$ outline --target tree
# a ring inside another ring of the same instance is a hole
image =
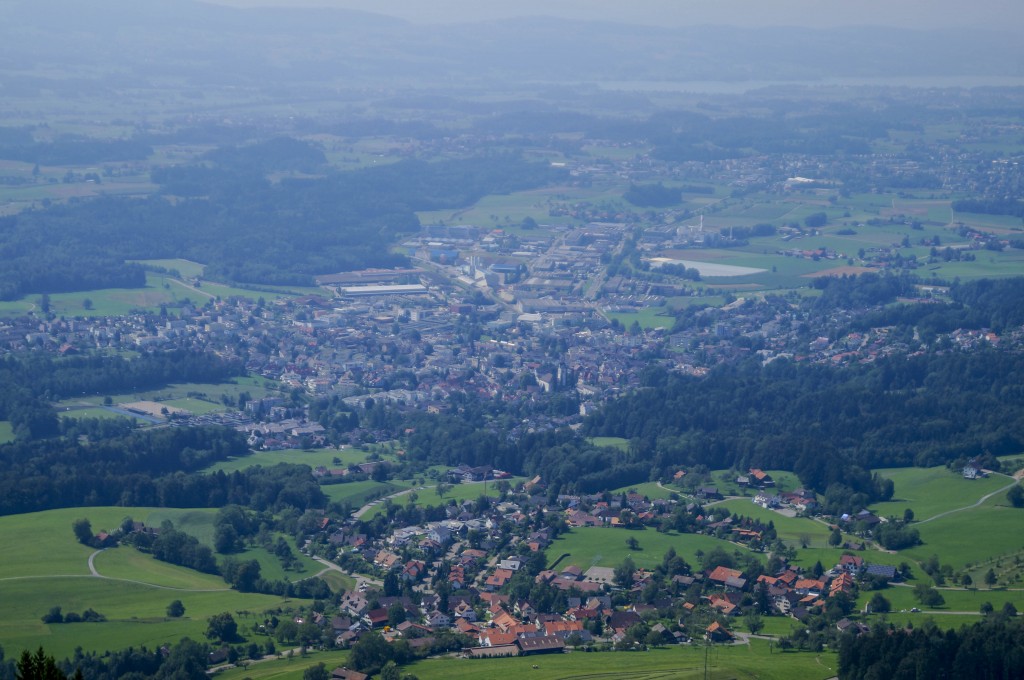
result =
[[[331,676],[324,663],[321,662],[306,669],[303,674],[303,680],[330,680]]]
[[[181,600],[173,600],[168,606],[166,612],[168,617],[177,618],[183,616],[185,612],[185,608]]]
[[[842,542],[842,536],[840,530],[837,528],[835,528],[830,535],[828,541],[829,545],[834,547],[839,546]]]
[[[985,584],[991,588],[993,586],[997,583],[997,576],[994,571],[991,567],[985,574],[984,579]]]
[[[445,482],[439,482],[436,486],[436,492],[439,498],[443,499],[450,489],[451,485]]]
[[[90,521],[85,518],[73,520],[72,527],[76,539],[83,545],[91,545],[94,537]]]
[[[59,606],[53,606],[41,619],[43,623],[50,624],[59,624],[64,622],[65,618],[62,612],[62,608]]]
[[[1019,484],[1017,484],[1008,491],[1006,495],[1007,499],[1014,508],[1024,508],[1024,488]]]
[[[981,604],[980,609],[980,613],[984,616],[991,614],[995,610],[991,602],[986,601]]]
[[[869,601],[868,606],[870,612],[875,613],[886,613],[891,611],[891,602],[880,593],[876,592]]]
[[[923,583],[918,583],[914,589],[914,595],[922,605],[933,608],[941,606],[945,604],[945,600],[938,590]]]
[[[16,679],[21,680],[67,680],[67,676],[61,671],[53,657],[44,653],[40,646],[34,654],[24,650],[16,666]]]
[[[626,543],[630,550],[635,551],[639,551],[640,547],[639,543],[636,538],[631,536],[627,539]]]
[[[633,583],[633,576],[636,570],[636,566],[631,557],[627,556],[623,562],[614,569],[614,582],[621,587],[630,587]]]
[[[903,516],[903,522],[908,523],[912,522],[915,516],[913,510],[909,507],[904,510]]]
[[[404,622],[407,616],[405,609],[400,603],[395,603],[390,606],[388,610],[388,615],[389,625],[393,628]]]
[[[755,635],[763,628],[764,624],[759,614],[755,611],[750,613],[745,616],[745,622],[751,633]]]
[[[94,305],[92,300],[89,298],[84,298],[81,303],[84,310],[92,310]]]
[[[380,676],[381,680],[400,680],[400,671],[398,665],[392,660],[388,660],[381,669]]]
[[[226,611],[213,616],[208,619],[208,628],[206,634],[207,639],[229,642],[236,640],[238,636],[237,631],[237,624],[232,615]]]

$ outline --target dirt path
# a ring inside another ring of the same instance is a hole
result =
[[[1020,482],[1015,480],[1004,487],[985,495],[975,503],[971,505],[943,512],[916,523],[917,524],[922,524],[936,520],[952,514],[975,508],[980,506],[995,495],[1006,492]]]
[[[371,501],[352,513],[351,518],[358,519],[364,514],[377,505],[384,503],[387,500],[392,499],[409,494],[415,491],[425,490],[428,487],[423,486],[406,489]]]

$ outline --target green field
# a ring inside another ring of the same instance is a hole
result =
[[[423,680],[452,680],[505,677],[544,680],[698,680],[706,677],[716,680],[819,680],[835,676],[838,657],[833,653],[790,652],[782,653],[770,649],[768,641],[754,639],[749,645],[713,646],[707,650],[700,644],[653,649],[646,652],[583,652],[527,657],[474,660],[448,657],[423,660],[401,668],[403,674],[412,674]],[[329,671],[344,664],[347,656],[344,652],[314,653],[305,658],[281,659],[263,662],[243,668],[229,670],[216,676],[225,680],[301,680],[305,669],[323,662]],[[705,677],[705,658],[708,673]]]
[[[0,421],[0,444],[8,443],[14,441],[15,438],[12,424],[8,421]]]
[[[331,449],[320,449],[265,451],[254,452],[249,455],[217,463],[203,471],[208,472],[223,471],[227,473],[241,470],[259,465],[264,466],[272,466],[279,463],[302,464],[309,465],[312,469],[318,466],[335,467],[366,462],[369,452],[364,449],[353,448],[343,450]],[[336,457],[341,461],[337,466],[333,461]]]
[[[908,611],[913,608],[920,608],[930,613],[934,613],[936,618],[960,616],[964,613],[971,614],[979,614],[981,605],[985,602],[991,603],[996,610],[1000,610],[1005,602],[1011,602],[1020,611],[1024,606],[1024,591],[989,590],[984,588],[971,590],[942,588],[940,592],[946,603],[940,607],[933,609],[923,607],[913,594],[913,588],[904,586],[895,586],[880,591],[884,597],[890,601],[893,612]],[[866,590],[861,592],[858,598],[858,608],[860,611],[875,592]],[[958,618],[955,626],[961,625]]]
[[[95,550],[75,542],[70,524],[81,516],[90,519],[94,531],[116,528],[127,515],[153,526],[168,518],[178,527],[203,539],[212,539],[212,521],[215,510],[191,510],[99,507],[55,510],[0,518],[0,536],[6,544],[15,546],[0,563],[0,602],[4,603],[5,616],[0,625],[0,643],[11,653],[43,644],[47,651],[60,657],[71,654],[77,645],[89,650],[119,649],[131,645],[150,645],[176,641],[185,634],[200,639],[206,627],[205,618],[221,611],[261,611],[287,604],[281,598],[228,591],[222,579],[158,561],[127,547],[106,550],[95,557],[94,565],[102,578],[91,576],[87,560]],[[109,617],[108,623],[45,625],[39,619],[53,606],[80,612],[89,607]],[[186,617],[181,620],[165,620],[165,608],[172,599],[181,599],[186,607]],[[320,569],[314,563],[303,576],[309,576]]]
[[[699,565],[700,561],[696,555],[697,550],[707,553],[716,548],[721,548],[731,553],[735,550],[747,550],[729,542],[709,536],[693,534],[662,533],[649,528],[644,530],[630,530],[606,527],[585,527],[573,529],[557,538],[547,550],[548,559],[553,562],[563,554],[569,555],[558,563],[559,568],[574,564],[584,570],[592,566],[615,567],[622,563],[627,556],[631,557],[638,567],[651,568],[659,564],[670,547],[692,565]],[[637,539],[640,550],[631,550],[626,542],[631,538]]]
[[[205,269],[205,265],[184,259],[178,258],[174,259],[129,260],[129,262],[136,262],[145,266],[159,267],[169,271],[176,270],[182,277],[191,278],[201,277]]]
[[[805,680],[830,678],[836,676],[837,658],[834,653],[772,653],[766,640],[752,640],[749,645],[713,646],[706,655],[704,645],[686,645],[640,652],[573,652],[568,654],[500,659],[433,659],[417,662],[407,668],[422,680],[450,680],[505,677],[560,680],[663,680],[713,678],[717,680],[733,679],[740,680],[752,679]],[[705,657],[708,672],[705,676]]]
[[[350,503],[354,508],[358,508],[369,500],[404,490],[407,486],[392,482],[378,482],[370,480],[338,484],[324,485],[321,488],[331,501],[343,504]]]
[[[906,508],[912,509],[916,520],[921,521],[940,513],[972,505],[985,495],[1003,487],[1013,481],[1004,476],[994,475],[983,479],[967,480],[957,471],[950,471],[944,466],[929,468],[877,469],[878,474],[894,482],[894,500],[873,505],[869,508],[881,517],[895,516],[901,519]]]
[[[831,532],[827,525],[809,518],[797,517],[788,517],[776,511],[763,508],[746,499],[736,499],[717,504],[713,507],[723,507],[727,509],[734,515],[738,515],[760,520],[764,523],[772,522],[780,539],[790,546],[797,547],[806,539],[809,547],[827,548],[827,542]]]
[[[602,447],[612,447],[617,448],[623,451],[627,451],[629,446],[629,440],[621,437],[591,437],[587,439],[595,446]]]
[[[621,487],[610,492],[616,494],[635,492],[652,500],[657,499],[661,499],[666,500],[672,498],[673,495],[678,496],[680,492],[674,490],[668,487],[659,487],[657,482],[649,482],[641,484],[631,485],[627,487]]]
[[[489,497],[496,497],[500,495],[494,481],[488,481],[486,485],[482,483],[454,484],[445,492],[443,497],[438,495],[436,485],[430,485],[414,488],[417,506],[437,506],[446,505],[453,500],[457,502],[476,499],[485,494]],[[366,520],[386,511],[386,505],[379,504],[370,509],[361,517]],[[391,501],[398,504],[409,504],[412,500],[412,492],[395,498]],[[507,480],[513,488],[526,478],[512,478]]]
[[[103,396],[110,396],[114,404],[144,400],[165,402],[185,408],[196,413],[204,413],[229,409],[222,403],[225,397],[236,402],[241,392],[246,392],[253,400],[278,394],[276,382],[258,376],[234,377],[228,382],[216,384],[206,383],[180,383],[170,384],[160,388],[132,393],[109,395],[90,395],[63,400],[54,404],[56,410],[84,408],[100,408],[103,404]],[[199,398],[188,394],[204,395]]]

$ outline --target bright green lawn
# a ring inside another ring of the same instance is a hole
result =
[[[661,533],[651,529],[633,530],[605,527],[585,527],[573,529],[555,540],[546,552],[550,560],[557,560],[564,552],[570,555],[558,563],[560,568],[570,565],[575,565],[585,570],[592,566],[616,567],[629,555],[638,567],[651,568],[659,564],[670,547],[691,564],[700,565],[696,553],[699,549],[705,553],[719,547],[729,552],[745,549],[729,542],[705,535],[669,533]],[[626,542],[631,538],[637,539],[640,550],[631,550]]]
[[[1007,591],[980,589],[967,590],[941,588],[940,592],[946,603],[933,611],[938,613],[960,612],[979,613],[982,603],[989,602],[998,610],[1008,601],[1013,603],[1018,610],[1024,609],[1024,591]],[[893,611],[908,610],[915,607],[931,610],[922,606],[913,594],[913,588],[904,586],[895,586],[880,591],[891,603]],[[858,599],[858,609],[863,610],[865,603],[874,595],[873,591],[863,590]]]

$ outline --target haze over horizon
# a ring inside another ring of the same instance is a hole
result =
[[[471,0],[435,0],[429,3],[412,0],[304,0],[295,3],[284,0],[207,0],[218,4],[240,7],[276,6],[281,7],[326,7],[358,10],[396,17],[419,23],[455,23],[535,16],[547,16],[583,20],[607,21],[667,27],[717,24],[750,27],[776,26],[827,27],[876,25],[915,29],[958,28],[962,27],[1013,30],[1024,27],[1024,5],[1010,0],[984,0],[966,4],[957,0],[902,0],[898,4],[882,0],[861,0],[857,2],[842,2],[835,0],[777,0],[767,3],[756,0],[636,0],[627,4],[602,0],[520,0],[515,3],[476,2]]]

